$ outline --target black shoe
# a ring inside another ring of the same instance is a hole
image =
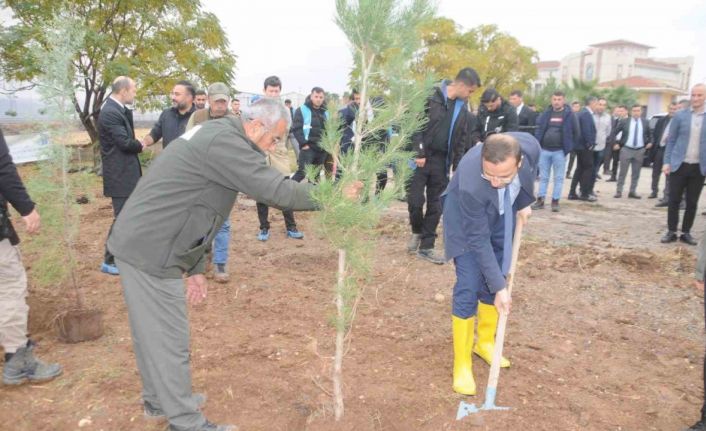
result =
[[[571,174],[566,173],[568,174],[566,174],[566,179],[572,179],[572,178]]]
[[[633,192],[629,192],[628,197],[628,198],[635,199],[641,199],[641,196]]]
[[[437,254],[434,249],[419,249],[417,252],[417,257],[435,264],[440,265],[444,264],[445,260],[443,256]]]
[[[581,196],[579,199],[582,201],[590,202],[594,202],[598,200],[597,199],[594,195],[589,194],[587,195]]]
[[[679,206],[679,210],[685,210],[685,203],[686,202],[682,201]]]
[[[602,180],[602,176],[599,174],[597,174],[596,177],[597,180]]]
[[[615,177],[611,177],[607,180],[605,181],[607,182],[617,182],[617,179]]]
[[[559,200],[557,199],[552,199],[551,206],[551,211],[554,212],[559,212],[560,208],[559,207]]]
[[[703,418],[689,428],[684,431],[706,431],[706,418]]]
[[[682,234],[679,239],[680,241],[690,245],[697,245],[698,243],[690,234],[689,232],[685,232],[687,233],[682,233]]]
[[[570,193],[567,198],[569,200],[579,200],[579,196],[574,193]]]
[[[614,198],[621,198],[622,196],[622,192],[616,192],[614,196]]]
[[[657,194],[656,192],[652,192],[648,197],[648,199],[653,199],[657,198]]]
[[[661,239],[661,243],[669,243],[677,241],[677,237],[676,233],[672,231],[668,231]]]
[[[668,207],[668,201],[665,201],[663,200],[659,202],[655,205],[655,207],[660,208],[664,207]]]
[[[539,197],[538,197],[536,201],[531,207],[532,210],[536,210],[543,209],[545,204],[544,199],[545,198]]]

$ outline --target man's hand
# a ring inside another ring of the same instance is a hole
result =
[[[426,160],[425,158],[417,158],[414,160],[417,167],[422,168],[425,166]]]
[[[671,170],[670,165],[668,164],[664,164],[662,168],[662,172],[666,175],[669,175]]]
[[[618,144],[614,144],[612,148],[613,148],[614,151],[616,151],[620,150],[620,145]]]
[[[27,215],[22,217],[25,224],[26,229],[29,234],[33,234],[39,231],[40,225],[40,216],[35,207],[32,212]]]
[[[648,149],[648,150],[652,148],[653,144],[651,143],[650,143],[646,145],[646,149]]]
[[[206,278],[204,274],[196,274],[186,278],[187,292],[187,298],[191,304],[198,304],[203,301],[206,297],[208,284]]]
[[[511,307],[512,300],[507,288],[504,288],[496,293],[495,298],[494,304],[499,314],[509,314]]]
[[[343,188],[343,194],[344,198],[350,201],[355,201],[359,199],[360,193],[364,185],[362,181],[356,181],[348,185]]]
[[[693,280],[693,287],[698,291],[704,292],[704,282],[702,281],[697,280]]]
[[[307,145],[303,145],[300,149],[301,150],[306,150],[310,149],[310,147],[307,143]]]
[[[521,221],[523,225],[527,224],[532,213],[532,211],[531,206],[527,206],[517,212],[517,217],[518,221]]]

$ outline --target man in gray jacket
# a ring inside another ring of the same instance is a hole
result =
[[[286,137],[291,120],[286,109],[278,100],[263,98],[249,107],[243,118],[225,117],[198,125],[180,137],[162,153],[139,183],[115,223],[108,245],[120,270],[137,363],[142,380],[145,415],[153,417],[167,416],[172,431],[219,431],[234,430],[232,426],[218,426],[208,421],[200,411],[204,396],[192,393],[189,359],[189,325],[186,310],[186,297],[192,303],[199,303],[206,297],[207,283],[204,274],[206,260],[205,254],[218,230],[230,213],[239,192],[245,193],[260,202],[282,209],[312,210],[316,207],[310,196],[312,185],[288,180],[277,170],[267,166],[265,152],[273,151],[278,141]],[[362,184],[357,184],[344,192],[353,200]],[[154,227],[155,220],[160,220],[159,230]]]

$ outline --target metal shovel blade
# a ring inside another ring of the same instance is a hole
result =
[[[461,400],[457,412],[456,420],[460,420],[469,415],[481,411],[473,404],[469,404]]]

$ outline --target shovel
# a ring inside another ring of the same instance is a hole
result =
[[[469,404],[461,400],[457,413],[456,419],[459,420],[471,414],[479,412],[483,410],[509,410],[510,407],[495,406],[495,401],[500,371],[500,365],[503,349],[504,339],[508,315],[505,313],[500,313],[496,334],[494,349],[488,381],[485,396],[485,400],[483,405],[477,408],[475,404]],[[507,285],[508,293],[511,294],[514,282],[514,275],[518,258],[523,228],[523,222],[518,217],[515,229],[511,262],[508,274],[508,280]]]

